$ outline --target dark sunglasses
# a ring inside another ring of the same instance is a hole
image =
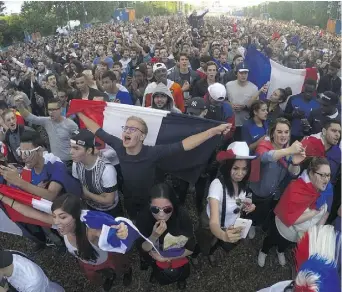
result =
[[[150,209],[152,213],[156,215],[160,213],[161,211],[165,213],[165,214],[169,214],[172,213],[173,209],[173,207],[172,206],[168,206],[161,208],[160,208],[156,206],[151,206]]]

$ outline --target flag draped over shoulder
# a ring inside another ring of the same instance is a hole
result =
[[[296,69],[291,69],[284,66],[275,62],[257,50],[254,46],[250,46],[247,51],[245,61],[248,65],[249,69],[248,80],[250,81],[260,88],[269,81],[270,82],[267,97],[269,97],[276,89],[281,88],[291,87],[293,95],[298,94],[302,92],[303,85],[305,80],[308,79],[318,80],[318,72],[316,68]]]
[[[167,144],[178,142],[190,136],[207,130],[220,124],[220,122],[190,116],[181,114],[177,114],[166,111],[149,108],[99,101],[77,100],[72,100],[69,107],[68,116],[80,112],[81,112],[99,124],[105,131],[114,136],[121,138],[122,132],[122,126],[124,126],[128,117],[135,116],[142,118],[146,123],[148,127],[148,133],[146,138],[144,144],[152,146],[154,145]],[[159,166],[161,169],[191,183],[195,183],[206,165],[210,157],[220,142],[220,137],[217,136],[210,139],[195,149],[180,154],[175,157],[165,158]]]

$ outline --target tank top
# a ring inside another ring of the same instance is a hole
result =
[[[78,256],[78,251],[69,241],[66,235],[64,235],[64,241],[67,248],[69,252],[70,253],[78,259],[84,263],[92,265],[100,265],[104,263],[107,260],[108,256],[108,252],[104,251],[100,249],[95,245],[89,241],[92,246],[96,251],[98,254],[96,261],[87,261],[83,259]]]

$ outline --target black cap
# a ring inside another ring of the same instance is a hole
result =
[[[71,143],[79,145],[85,147],[95,147],[95,136],[93,133],[86,129],[82,129],[75,131],[71,138]]]
[[[325,91],[324,93],[320,94],[320,98],[317,100],[322,104],[328,106],[334,106],[338,104],[339,100],[337,94],[331,91]]]
[[[190,100],[187,110],[188,113],[196,113],[200,114],[200,112],[208,108],[203,98],[201,97],[195,97]]]
[[[0,269],[6,268],[6,267],[10,266],[13,262],[13,256],[11,252],[9,251],[0,251]]]

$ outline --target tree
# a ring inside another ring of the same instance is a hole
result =
[[[4,1],[0,1],[0,16],[3,16],[4,15],[4,11],[6,8]]]

